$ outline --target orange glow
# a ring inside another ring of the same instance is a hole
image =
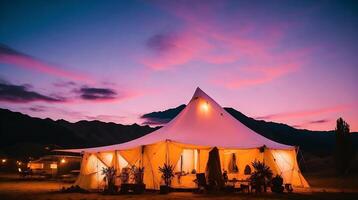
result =
[[[57,169],[57,164],[50,164],[50,168],[53,169]]]
[[[6,163],[7,160],[6,159],[2,159],[2,163]]]
[[[202,103],[200,106],[200,109],[205,112],[208,112],[209,108],[209,106],[207,102],[204,102],[206,103]]]
[[[62,159],[61,160],[62,165],[63,164],[67,162],[64,158]]]

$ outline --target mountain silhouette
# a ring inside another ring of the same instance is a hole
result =
[[[0,109],[0,153],[15,157],[34,156],[39,156],[48,153],[48,147],[53,148],[81,148],[108,145],[126,142],[140,137],[160,128],[159,126],[154,128],[147,125],[140,125],[136,124],[128,125],[117,124],[112,122],[108,123],[95,120],[93,121],[81,121],[73,123],[63,120],[42,119],[28,116],[18,112],[13,112],[6,109]],[[228,112],[242,123],[263,136],[281,143],[290,145],[299,146],[302,150],[312,152],[327,152],[331,153],[334,149],[335,143],[335,136],[334,131],[313,131],[301,129],[297,129],[287,125],[273,122],[268,122],[251,118],[232,108],[224,108]],[[146,120],[143,124],[163,124],[174,118],[181,110],[185,108],[185,104],[177,107],[163,111],[148,113],[143,115],[142,119]],[[352,134],[352,138],[355,146],[358,146],[358,134]]]

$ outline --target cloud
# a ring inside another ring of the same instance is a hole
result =
[[[241,12],[233,12],[233,10],[227,8],[233,6],[228,2],[224,1],[216,2],[209,2],[204,5],[200,3],[181,4],[181,3],[161,1],[155,5],[177,18],[180,24],[175,30],[163,32],[158,32],[149,37],[145,44],[150,53],[143,59],[141,59],[143,64],[154,70],[169,70],[185,66],[191,62],[201,62],[214,65],[213,70],[208,72],[207,76],[210,82],[229,89],[234,89],[264,84],[270,82],[294,72],[300,69],[303,64],[303,58],[308,52],[306,48],[290,46],[285,45],[285,40],[295,23],[288,23],[285,21],[273,20],[262,15],[258,17],[249,18],[244,17],[253,15],[249,10]],[[230,70],[226,69],[229,65]]]
[[[206,50],[211,48],[209,44],[204,40],[194,35],[190,32],[170,33],[161,33],[155,34],[149,38],[146,43],[146,47],[152,52],[151,56],[142,59],[142,63],[147,66],[154,70],[167,70],[173,68],[191,61],[199,57],[200,53]]]
[[[322,108],[309,110],[297,111],[280,113],[272,114],[263,116],[255,117],[255,119],[262,120],[271,120],[284,119],[301,118],[319,115],[328,113],[332,113],[339,112],[348,108],[350,106],[346,105],[337,105],[335,106],[328,107]],[[319,123],[319,121],[313,121],[310,123],[315,123],[313,122]]]
[[[243,69],[241,73],[236,73],[226,74],[224,79],[213,79],[212,83],[213,82],[231,89],[236,89],[251,86],[263,84],[274,80],[280,77],[288,74],[294,72],[299,69],[299,63],[289,63],[271,67],[269,66],[264,66],[256,68],[254,67],[248,67]],[[254,74],[254,76],[246,75],[244,74]]]
[[[85,100],[109,100],[114,99],[117,97],[117,93],[112,89],[106,88],[102,88],[86,87],[82,87],[78,92],[80,93],[80,97]]]
[[[141,124],[148,125],[155,125],[155,126],[159,125],[163,125],[167,123],[176,116],[185,108],[185,104],[183,104],[179,106],[178,107],[169,109],[162,111],[148,113],[141,116],[142,117],[140,118],[146,120]]]
[[[38,106],[34,106],[27,108],[27,109],[34,112],[42,112],[47,110],[47,107],[43,106],[42,106],[36,105]]]
[[[0,44],[0,63],[13,65],[18,67],[43,73],[63,78],[83,81],[86,80],[90,80],[87,76],[66,70],[62,69],[58,67],[44,62],[23,53],[17,51],[3,44]]]
[[[329,122],[331,120],[324,119],[320,119],[322,120],[315,120],[307,122],[310,124],[320,124]]]
[[[71,87],[78,85],[74,82],[72,81],[71,81],[59,81],[52,84],[56,87],[64,88]]]
[[[331,122],[331,120],[325,119],[321,119],[319,120],[314,120],[306,122],[305,122],[301,124],[292,125],[292,127],[297,128],[302,128],[307,127],[311,125],[315,125],[324,124],[330,122]]]
[[[127,117],[122,116],[112,115],[98,115],[96,116],[87,116],[85,117],[89,120],[97,120],[107,122],[117,122],[121,121]]]
[[[174,49],[177,48],[176,42],[177,44],[178,37],[173,34],[168,33],[164,34],[164,33],[162,34],[156,34],[150,37],[147,41],[147,43],[146,43],[148,48],[159,53],[165,53]]]
[[[0,101],[4,101],[14,103],[23,103],[37,101],[42,101],[52,103],[64,102],[65,100],[64,98],[48,96],[49,95],[44,95],[37,92],[33,91],[30,90],[28,85],[15,85],[1,81],[0,84]]]

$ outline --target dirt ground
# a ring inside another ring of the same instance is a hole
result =
[[[72,185],[69,183],[65,183],[58,181],[54,181],[34,179],[26,179],[28,180],[19,179],[17,175],[0,174],[0,200],[81,200],[148,200],[155,199],[182,200],[193,199],[198,200],[213,199],[217,199],[221,200],[228,199],[259,200],[264,199],[274,200],[283,199],[294,199],[292,200],[306,199],[323,200],[321,199],[336,200],[341,200],[345,199],[358,200],[358,188],[354,187],[346,189],[336,188],[334,184],[326,188],[321,184],[325,181],[319,180],[316,176],[313,180],[317,186],[313,187],[309,190],[297,190],[292,194],[274,194],[270,193],[257,195],[255,194],[215,194],[217,195],[209,194],[195,194],[188,192],[181,192],[171,193],[167,195],[162,195],[152,192],[147,192],[146,194],[138,195],[104,195],[97,193],[82,194],[80,193],[62,193],[58,191],[63,187],[66,187]],[[350,181],[358,180],[354,177],[352,177]]]

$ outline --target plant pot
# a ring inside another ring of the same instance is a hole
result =
[[[145,191],[145,187],[146,185],[142,183],[140,184],[135,184],[133,190],[134,193],[137,194],[143,194]]]
[[[160,194],[168,194],[171,190],[171,188],[169,186],[165,185],[161,185],[160,188]]]
[[[120,191],[121,194],[129,194],[131,189],[131,184],[125,183],[126,184],[121,184]]]
[[[145,189],[145,187],[146,185],[142,183],[140,184],[131,184],[125,183],[127,184],[121,184],[121,188],[120,193],[123,194],[131,194],[129,193],[136,194],[140,194],[144,193]]]

